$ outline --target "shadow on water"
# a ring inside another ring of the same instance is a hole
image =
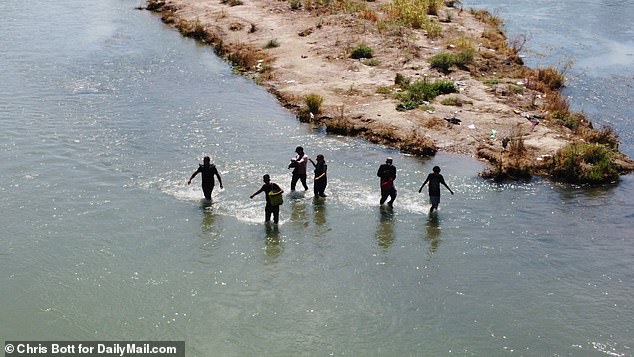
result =
[[[375,236],[378,246],[386,250],[390,248],[393,243],[395,239],[394,222],[394,212],[392,207],[386,206],[380,206],[380,217]]]
[[[439,219],[438,212],[433,212],[428,215],[426,226],[426,233],[425,238],[430,244],[429,250],[430,254],[434,254],[437,250],[439,246],[440,242],[440,236],[441,232]]]

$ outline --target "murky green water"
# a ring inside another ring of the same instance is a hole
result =
[[[588,189],[566,187],[539,180],[530,183],[497,185],[477,178],[482,165],[472,159],[443,154],[426,161],[354,139],[329,136],[294,119],[271,96],[246,79],[236,76],[207,49],[181,37],[149,13],[133,10],[137,2],[110,0],[90,4],[80,1],[34,2],[2,1],[0,99],[0,336],[6,340],[185,340],[190,356],[284,356],[307,355],[398,356],[557,356],[632,355],[634,275],[631,265],[634,257],[631,222],[634,217],[634,179],[627,175],[618,186]],[[303,145],[309,155],[324,154],[329,166],[328,199],[314,202],[311,190],[302,197],[286,196],[277,230],[263,224],[263,197],[248,200],[267,172],[288,191],[291,173],[285,168],[296,145]],[[212,206],[202,205],[199,185],[186,186],[186,181],[205,154],[211,155],[221,171],[225,190],[216,189]],[[428,198],[415,192],[433,165],[440,165],[456,196],[443,192],[440,213],[427,217]],[[394,157],[399,195],[393,210],[379,209],[376,170],[388,155]],[[632,125],[618,127],[626,138],[632,136]],[[631,152],[631,141],[623,144]]]

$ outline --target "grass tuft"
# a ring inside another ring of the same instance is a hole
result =
[[[408,85],[403,92],[399,94],[400,103],[395,107],[399,111],[404,111],[418,108],[420,106],[432,100],[439,95],[454,93],[458,91],[453,82],[443,81],[430,82],[426,79],[422,79],[414,82]]]
[[[448,52],[444,51],[437,54],[428,59],[431,67],[437,69],[445,74],[450,72],[450,68],[453,66],[456,66],[460,68],[464,68],[470,64],[474,62],[475,50],[472,48],[466,48],[455,54]]]
[[[373,52],[374,52],[367,44],[363,43],[362,43],[357,46],[357,47],[353,49],[351,54],[350,57],[354,59],[360,59],[365,58],[369,59],[373,57]]]

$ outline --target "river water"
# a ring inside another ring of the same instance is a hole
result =
[[[634,279],[633,262],[634,176],[628,175],[617,185],[593,188],[563,186],[539,179],[520,184],[495,184],[477,177],[483,166],[472,158],[442,154],[430,159],[413,158],[361,140],[328,135],[299,122],[270,95],[249,80],[236,75],[209,50],[181,36],[150,13],[132,9],[139,4],[128,0],[79,1],[6,0],[1,3],[0,140],[0,337],[10,340],[185,340],[188,356],[289,356],[304,355],[401,356],[634,356]],[[564,19],[536,9],[537,3],[511,5],[493,1],[481,5],[503,8],[502,16],[518,19],[535,18],[527,31],[541,33],[545,21],[574,23],[570,38],[553,40],[559,49],[577,55],[605,36],[626,47],[623,58],[613,59],[631,71],[632,43],[617,42],[622,30],[613,18],[632,19],[632,2],[621,2],[617,9],[596,0],[593,12],[613,10],[596,29],[576,24],[585,7],[570,7]],[[621,71],[579,71],[569,87],[574,103],[590,113],[607,112],[597,122],[615,126],[621,135],[624,151],[633,154],[631,112],[632,91]],[[324,153],[329,166],[328,198],[314,202],[311,192],[286,196],[278,228],[263,224],[263,197],[250,198],[266,172],[289,192],[290,175],[286,167],[296,145],[302,145],[311,157]],[[211,155],[222,175],[225,190],[216,189],[211,206],[200,201],[199,177],[190,187],[185,182],[205,155]],[[444,191],[439,214],[428,216],[428,198],[415,192],[433,165],[440,165],[455,196]],[[379,208],[376,170],[388,155],[394,157],[399,195],[393,210]],[[589,67],[614,58],[579,59]]]

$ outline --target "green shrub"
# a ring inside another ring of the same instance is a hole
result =
[[[437,93],[436,95],[448,94],[457,92],[457,89],[452,81],[437,81],[433,83],[432,82],[432,87]]]
[[[441,104],[449,106],[462,106],[463,104],[463,102],[459,98],[455,96],[451,96],[451,97],[444,98],[441,102]]]
[[[430,20],[425,23],[424,23],[422,28],[426,31],[428,37],[432,39],[435,39],[440,37],[442,32],[442,28],[440,24],[439,24],[435,21]]]
[[[432,56],[429,60],[431,67],[439,70],[444,73],[448,73],[450,69],[454,65],[458,67],[463,68],[472,63],[473,63],[476,51],[472,48],[466,48],[455,54],[444,51]]]
[[[455,62],[455,56],[448,52],[443,51],[431,57],[429,60],[431,67],[439,70],[445,73],[448,73],[451,66],[453,66]]]
[[[476,50],[472,49],[464,49],[456,54],[454,57],[454,64],[459,67],[463,68],[472,63],[473,63],[474,58]]]
[[[453,82],[443,81],[430,82],[425,79],[416,81],[406,87],[404,92],[399,95],[400,103],[396,109],[402,111],[414,109],[432,100],[439,95],[458,92]]]
[[[322,96],[312,93],[304,97],[304,101],[310,113],[317,114],[319,114],[321,110],[321,106],[323,103],[324,99]]]
[[[362,43],[355,48],[354,48],[352,52],[350,57],[354,59],[371,58],[373,57],[373,50],[364,43]]]
[[[579,113],[564,112],[556,111],[551,114],[551,118],[552,118],[559,122],[566,127],[572,130],[577,130],[582,124],[585,117],[583,114]]]
[[[613,151],[603,145],[583,143],[584,144],[569,144],[557,152],[554,162],[555,166],[553,172],[555,177],[570,183],[583,184],[595,184],[615,181],[619,179],[619,174],[613,159]]]
[[[368,66],[378,66],[380,63],[380,61],[376,59],[368,59],[362,62]]]

